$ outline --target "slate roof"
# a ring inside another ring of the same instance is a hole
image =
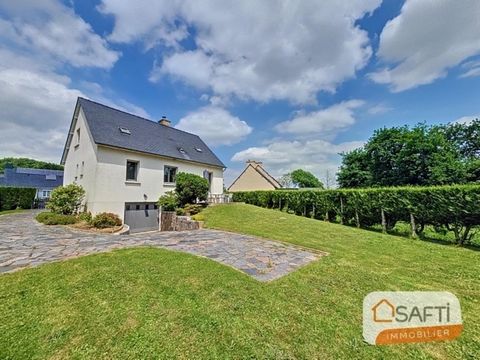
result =
[[[23,187],[27,187],[41,189],[52,189],[63,185],[63,171],[42,169],[18,168],[5,168],[4,173],[0,178],[0,186]]]
[[[91,133],[96,144],[109,146],[163,156],[221,167],[226,167],[200,138],[196,135],[179,130],[169,126],[162,125],[156,122],[83,98],[78,98],[78,102],[84,113]],[[120,131],[121,128],[127,129],[130,134]]]

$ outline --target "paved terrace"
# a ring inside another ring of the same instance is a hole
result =
[[[95,253],[139,246],[148,246],[159,247],[206,257],[242,271],[260,281],[270,281],[281,277],[317,259],[325,254],[314,252],[277,242],[250,236],[215,230],[203,230],[179,232],[154,232],[120,236],[116,235],[88,233],[61,226],[47,226],[40,224],[34,220],[34,212],[23,213],[0,216],[0,273],[9,272],[50,262],[62,260]]]

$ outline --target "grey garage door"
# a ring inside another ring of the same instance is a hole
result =
[[[155,203],[125,203],[125,222],[130,228],[130,232],[132,233],[148,231],[159,230],[158,207]]]

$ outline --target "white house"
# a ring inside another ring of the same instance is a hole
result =
[[[78,98],[61,162],[65,166],[64,175],[64,184],[76,183],[82,186],[86,192],[85,207],[94,214],[104,212],[111,212],[117,214],[134,230],[150,230],[158,227],[158,220],[154,220],[157,209],[156,203],[160,196],[174,189],[176,173],[186,172],[205,177],[210,182],[210,194],[223,194],[223,174],[225,166],[198,136],[170,127],[170,121],[164,118],[156,122],[82,98]]]

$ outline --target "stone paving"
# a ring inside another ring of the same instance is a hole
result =
[[[154,232],[121,236],[109,234],[88,233],[61,226],[47,226],[37,223],[34,219],[35,212],[24,213],[0,216],[0,273],[8,272],[45,263],[121,248],[140,246],[152,246],[181,251],[200,256],[206,257],[237,269],[261,281],[269,281],[279,278],[300,267],[318,259],[326,253],[312,252],[300,248],[250,236],[214,230],[202,230],[178,232]]]

